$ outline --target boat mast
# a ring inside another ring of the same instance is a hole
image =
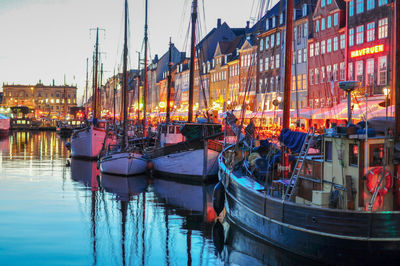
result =
[[[394,83],[394,87],[395,93],[394,91],[395,103],[395,139],[396,141],[400,141],[400,29],[398,28],[400,25],[400,6],[398,2],[399,1],[394,1],[395,7],[395,24],[394,22],[395,30],[395,41],[394,39],[395,45],[395,50],[396,56],[395,54],[394,70],[393,70],[396,74],[396,75],[393,81]]]
[[[115,122],[116,118],[116,98],[115,100],[116,92],[116,83],[115,68],[114,69],[114,73],[113,78],[114,76],[113,85],[113,116],[114,114],[113,119],[114,130],[116,129],[115,126],[116,126]]]
[[[93,100],[92,104],[93,114],[93,119],[97,118],[98,116],[97,114],[98,110],[97,102],[98,84],[98,80],[97,82],[98,76],[98,39],[99,29],[97,26],[96,31],[96,36],[95,55],[95,60],[94,79],[94,83],[93,81],[94,87]]]
[[[87,111],[88,107],[87,106],[87,102],[88,86],[88,57],[86,60],[86,80],[85,95],[85,117],[87,117],[88,116]]]
[[[284,85],[283,90],[284,88],[283,99],[283,118],[282,129],[289,129],[290,111],[290,100],[291,70],[291,66],[293,53],[292,51],[293,29],[293,0],[286,0],[286,30],[285,53],[285,66]],[[284,172],[284,177],[287,177],[288,171],[286,170],[288,166],[288,154],[284,152],[285,148],[282,145],[282,153],[281,151],[282,156],[281,160]]]
[[[144,53],[144,97],[143,101],[144,111],[144,116],[143,131],[145,138],[147,135],[147,119],[146,115],[147,95],[147,88],[148,84],[147,69],[147,55],[148,35],[148,19],[147,21],[148,13],[148,0],[146,0],[145,3],[145,17],[144,36],[144,44],[145,48]]]
[[[192,10],[191,41],[191,49],[190,70],[189,91],[189,99],[188,122],[192,122],[193,116],[193,102],[194,84],[194,80],[195,60],[195,34],[197,15],[197,0],[193,0],[192,5]]]
[[[137,125],[141,124],[140,123],[140,86],[141,82],[140,71],[140,64],[141,56],[140,52],[136,52],[138,53],[138,78],[137,95]]]
[[[123,59],[123,78],[122,76],[123,81],[122,96],[123,118],[123,128],[122,145],[122,149],[124,152],[127,141],[126,142],[127,133],[126,135],[127,127],[127,55],[128,51],[127,44],[127,27],[128,7],[127,0],[125,0],[125,12],[124,33],[124,38]]]
[[[169,123],[170,121],[170,108],[171,94],[171,90],[172,68],[172,46],[171,39],[170,37],[169,48],[169,55],[168,72],[167,97],[166,123]]]

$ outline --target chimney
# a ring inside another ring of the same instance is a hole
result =
[[[221,18],[218,18],[217,21],[217,27],[218,29],[221,25]]]

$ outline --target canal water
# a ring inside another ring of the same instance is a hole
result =
[[[228,223],[214,224],[215,214],[212,207],[212,197],[213,185],[203,186],[196,186],[139,176],[126,178],[100,174],[96,162],[69,159],[69,152],[65,147],[65,141],[52,132],[12,132],[9,137],[0,139],[0,265],[222,265],[226,264],[247,265],[283,265],[298,264],[298,259],[277,249],[257,241]]]

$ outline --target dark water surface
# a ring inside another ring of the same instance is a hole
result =
[[[186,185],[159,179],[150,179],[144,176],[125,178],[99,174],[96,162],[72,160],[70,166],[66,166],[70,153],[65,147],[65,140],[60,139],[54,132],[14,132],[7,138],[0,139],[0,265],[252,265],[308,265],[308,263],[280,250],[260,242],[226,222],[214,226],[215,214],[212,207],[212,197],[213,185],[205,186]]]

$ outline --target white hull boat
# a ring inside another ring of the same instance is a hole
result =
[[[98,157],[103,147],[108,147],[108,145],[113,143],[112,139],[106,136],[106,132],[104,129],[91,126],[91,127],[74,132],[72,136],[71,145],[71,153],[72,157],[79,158],[87,158],[89,159]]]
[[[217,176],[218,172],[218,163],[217,161],[219,153],[216,151],[208,149],[207,158],[207,169],[205,174],[203,178],[204,156],[204,149],[197,149],[182,152],[174,153],[162,156],[152,159],[155,175],[162,177],[171,177],[175,179],[182,179],[189,182],[200,183],[208,181]]]
[[[145,173],[146,169],[146,159],[142,159],[142,154],[129,152],[115,152],[117,153],[112,153],[102,158],[100,162],[100,169],[102,173],[105,173],[115,175],[128,176],[141,174]]]
[[[9,118],[5,116],[0,114],[0,136],[5,135],[3,136],[8,135],[10,127],[10,120]]]

